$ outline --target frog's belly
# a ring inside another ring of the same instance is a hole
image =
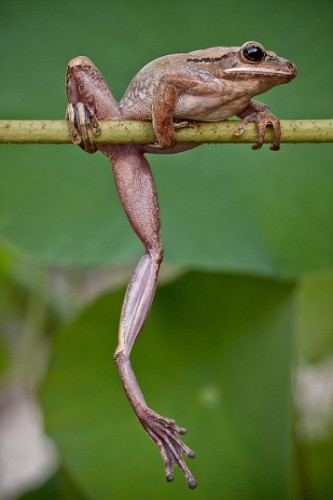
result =
[[[177,119],[184,119],[200,121],[217,121],[224,120],[239,113],[245,109],[249,103],[249,99],[240,99],[227,102],[220,96],[202,96],[180,95],[177,100],[174,113],[174,117]]]

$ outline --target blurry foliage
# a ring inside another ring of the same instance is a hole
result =
[[[150,405],[188,427],[187,441],[199,454],[191,466],[200,483],[197,492],[189,492],[179,473],[173,485],[165,484],[159,454],[137,423],[122,392],[112,361],[118,320],[124,290],[107,290],[86,306],[80,292],[89,265],[113,270],[138,258],[142,250],[121,209],[106,159],[98,154],[90,156],[71,146],[0,146],[0,225],[2,249],[0,256],[0,368],[3,384],[19,380],[30,389],[40,385],[47,432],[56,441],[64,467],[41,490],[30,493],[26,498],[162,498],[221,498],[236,499],[329,498],[333,488],[331,468],[333,461],[332,415],[319,436],[301,433],[302,407],[293,412],[294,373],[311,364],[315,369],[333,358],[333,184],[332,145],[283,145],[280,153],[250,151],[249,146],[206,146],[178,156],[150,156],[161,206],[166,262],[192,271],[159,288],[147,325],[132,355],[136,371]],[[259,97],[281,118],[332,118],[332,60],[332,1],[282,0],[277,4],[237,2],[171,0],[164,2],[101,0],[97,3],[59,0],[53,5],[40,0],[1,2],[0,30],[1,80],[1,119],[62,118],[65,109],[64,76],[67,60],[85,53],[100,67],[118,99],[137,70],[150,60],[164,54],[220,45],[239,45],[252,38],[296,63],[300,72],[295,81]],[[45,377],[45,358],[51,348],[51,361]],[[59,289],[59,274],[65,276]]]

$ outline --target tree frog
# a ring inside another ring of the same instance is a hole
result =
[[[179,437],[187,432],[173,420],[160,415],[148,407],[132,369],[130,361],[131,350],[149,312],[155,292],[158,274],[163,255],[163,249],[161,240],[159,207],[154,180],[145,153],[177,153],[193,148],[193,144],[176,144],[175,128],[190,126],[196,121],[214,122],[227,119],[235,115],[242,119],[234,134],[241,135],[247,123],[255,122],[258,132],[258,140],[252,147],[257,150],[262,146],[267,125],[274,128],[274,139],[270,149],[279,150],[281,134],[279,121],[265,105],[251,99],[275,86],[290,82],[296,75],[296,68],[294,64],[270,51],[266,51],[259,42],[249,41],[238,47],[217,47],[185,53],[167,55],[154,60],[142,68],[132,80],[119,103],[115,99],[102,75],[90,59],[84,56],[73,58],[68,65],[66,79],[66,88],[68,100],[67,115],[69,122],[72,142],[79,145],[90,154],[99,149],[110,160],[118,193],[125,212],[133,229],[145,247],[145,253],[136,268],[127,289],[121,313],[118,343],[115,354],[115,360],[126,395],[140,423],[159,449],[164,464],[167,481],[173,481],[173,469],[176,465],[181,469],[190,488],[195,488],[197,483],[185,461],[183,455],[193,459],[196,455]],[[90,139],[89,128],[96,135],[100,134],[99,120],[151,120],[157,140],[156,144],[142,145],[128,144],[124,145],[96,144]]]

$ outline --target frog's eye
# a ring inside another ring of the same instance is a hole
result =
[[[247,44],[243,47],[242,52],[244,58],[252,62],[258,62],[262,60],[265,56],[265,51],[261,45],[255,44],[251,43],[253,44]]]

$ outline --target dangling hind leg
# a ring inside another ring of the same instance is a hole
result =
[[[185,434],[186,430],[176,425],[175,421],[164,417],[149,408],[146,403],[131,366],[129,356],[135,340],[139,333],[148,314],[155,292],[158,273],[163,254],[160,233],[160,222],[158,205],[154,182],[148,163],[140,150],[134,146],[124,154],[122,148],[112,148],[111,157],[118,192],[127,215],[133,228],[145,246],[146,251],[136,268],[127,289],[122,311],[119,329],[119,341],[115,355],[115,361],[127,396],[140,422],[153,441],[157,444],[164,462],[167,481],[173,481],[173,466],[179,466],[186,478],[190,488],[195,488],[197,484],[183,458],[182,453],[193,459],[196,454],[182,442],[177,434]]]

